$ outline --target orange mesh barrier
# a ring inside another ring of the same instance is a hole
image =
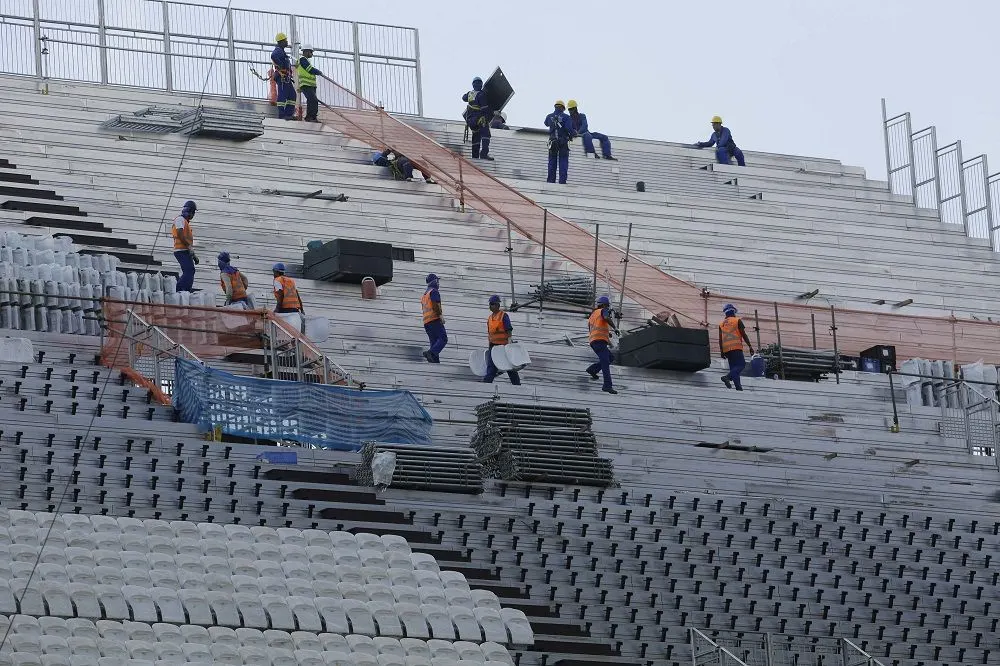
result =
[[[325,77],[319,80],[319,98],[324,101],[319,120],[343,134],[379,150],[388,147],[409,157],[421,170],[430,172],[441,186],[467,206],[510,226],[524,237],[540,244],[545,225],[547,246],[589,273],[594,269],[594,236],[579,226],[550,212],[547,216],[541,206],[412,127]],[[723,304],[733,301],[745,314],[756,309],[760,316],[761,337],[765,344],[776,341],[779,326],[783,345],[812,348],[812,317],[817,320],[817,346],[833,349],[829,307],[781,303],[776,326],[773,302],[729,296],[705,296],[697,286],[674,277],[630,254],[626,286],[613,276],[609,282],[651,312],[676,314],[682,326],[715,326]],[[851,355],[876,344],[895,344],[899,358],[919,357],[967,362],[1000,362],[1000,324],[947,317],[915,316],[842,309],[836,311],[838,349]],[[597,275],[618,276],[626,256],[624,249],[601,240],[597,254]]]

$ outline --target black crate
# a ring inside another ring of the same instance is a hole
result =
[[[303,256],[303,274],[306,279],[360,284],[365,277],[372,277],[379,286],[391,281],[393,276],[393,256],[391,244],[344,239],[339,239],[328,242],[319,248],[306,251]]]
[[[877,345],[860,352],[860,359],[870,359],[878,361],[880,370],[886,372],[898,369],[896,355],[896,350],[895,346],[887,345]]]
[[[620,341],[618,351],[618,360],[621,365],[627,366],[690,372],[694,372],[710,367],[711,357],[708,331],[704,329],[689,329],[666,326],[651,326],[624,335]]]

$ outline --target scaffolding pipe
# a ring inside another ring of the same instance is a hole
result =
[[[539,310],[544,311],[545,275],[547,240],[547,221],[548,213],[547,208],[543,210],[542,250],[541,261],[541,275],[539,293]]]
[[[628,233],[625,255],[621,261],[624,265],[623,270],[623,276],[622,280],[618,306],[618,313],[622,312],[626,286],[626,282],[628,267],[633,224],[629,222]]]
[[[599,241],[600,224],[595,224],[595,233],[593,275],[593,292],[591,302],[596,304],[598,281],[598,263]]]

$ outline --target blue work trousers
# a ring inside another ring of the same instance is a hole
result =
[[[547,183],[556,183],[557,165],[559,176],[559,183],[564,185],[567,181],[568,173],[568,168],[569,148],[568,143],[554,143],[549,147],[548,158],[548,168]]]
[[[741,349],[725,353],[725,357],[728,361],[730,372],[724,377],[731,380],[737,389],[742,389],[741,381],[740,377],[742,372],[746,365],[744,353]]]
[[[444,325],[439,319],[423,324],[430,343],[429,352],[436,361],[439,354],[444,348],[448,341],[447,333]]]
[[[745,167],[745,160],[744,155],[738,147],[733,146],[731,151],[724,147],[718,147],[716,150],[717,161],[722,164],[730,164],[732,156],[736,158],[738,166]]]
[[[584,148],[586,154],[597,154],[592,140],[597,139],[601,147],[601,153],[604,158],[609,158],[612,156],[611,149],[611,143],[609,137],[601,133],[591,132],[582,133],[582,141]]]
[[[273,76],[276,82],[277,94],[278,119],[289,119],[295,117],[297,98],[297,94],[292,77],[285,77],[278,73]]]
[[[181,269],[181,275],[177,278],[176,291],[178,292],[187,291],[192,291],[195,272],[195,266],[191,252],[188,250],[175,250],[174,255]]]
[[[304,118],[307,121],[311,121],[318,120],[319,101],[317,95],[317,88],[314,86],[302,86],[300,90],[307,102],[306,107],[306,112]]]
[[[495,345],[490,343],[489,350],[486,355],[487,363],[487,373],[483,380],[486,383],[492,383],[500,371],[493,362],[491,353],[490,352]],[[509,378],[512,385],[521,385],[519,374],[515,369],[507,372]]]
[[[479,116],[475,122],[469,122],[468,125],[472,133],[472,157],[475,159],[488,157],[491,140],[491,132],[488,124],[484,125],[479,125]]]
[[[609,389],[613,387],[610,367],[612,359],[608,341],[596,340],[589,344],[600,360],[587,368],[587,372],[592,375],[600,371],[603,376],[603,388]]]

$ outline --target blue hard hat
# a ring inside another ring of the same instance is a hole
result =
[[[737,308],[732,304],[726,304],[723,309],[723,313],[726,314],[733,313],[731,314],[736,314],[737,312]]]
[[[189,200],[184,203],[182,207],[182,211],[189,211],[193,213],[197,211],[197,206],[195,202],[191,200]]]
[[[425,281],[428,285],[432,283],[440,281],[437,275],[433,273],[427,275]]]
[[[231,259],[230,255],[227,251],[219,252],[217,259],[221,262],[225,263],[229,263]]]
[[[608,305],[610,304],[610,300],[608,296],[604,295],[603,295],[597,299],[597,304],[602,305]]]
[[[285,272],[286,268],[285,264],[282,262],[278,262],[274,264],[273,263],[272,270],[276,271]]]
[[[497,295],[493,294],[489,299],[489,304],[495,304],[493,303],[500,304],[501,302],[501,298]]]

